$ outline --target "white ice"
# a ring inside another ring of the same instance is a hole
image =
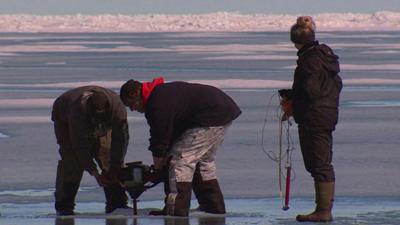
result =
[[[0,116],[0,124],[27,124],[46,123],[50,123],[51,121],[51,119],[49,115],[47,116]],[[128,121],[132,122],[133,121],[143,121],[144,119],[145,118],[141,117],[128,116]],[[5,138],[9,136],[5,135],[4,135],[0,133],[0,138]]]
[[[34,98],[36,99],[31,98],[27,98],[25,99],[0,99],[0,108],[6,108],[25,107],[23,108],[30,107],[49,107],[53,104],[54,100],[55,99],[49,98]]]
[[[381,70],[400,70],[400,64],[381,64],[375,65],[367,64],[369,65],[361,64],[341,64],[340,66],[342,70],[346,70],[361,71]]]
[[[297,15],[258,14],[248,15],[242,14],[238,12],[218,12],[206,14],[194,15],[189,14],[185,15],[165,15],[161,14],[137,15],[86,15],[44,16],[22,14],[0,15],[0,30],[3,32],[175,32],[200,31],[204,32],[255,31],[287,31],[296,19]],[[312,15],[316,21],[319,31],[366,31],[389,30],[400,30],[400,12],[383,11],[374,13],[325,13]]]
[[[9,136],[3,133],[0,133],[0,138],[8,138]]]
[[[278,60],[276,61],[283,60],[295,60],[298,58],[294,56],[276,55],[233,55],[229,56],[220,56],[206,57],[202,59],[213,60]]]

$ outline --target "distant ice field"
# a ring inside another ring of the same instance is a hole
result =
[[[87,32],[195,32],[228,32],[287,31],[299,15],[260,14],[252,14],[248,15],[237,12],[218,12],[214,13],[203,14],[171,15],[156,14],[146,15],[81,15],[49,16],[23,15],[17,14],[0,16],[0,27],[3,32],[76,32],[80,33]],[[367,14],[345,13],[326,13],[311,15],[316,20],[318,27],[322,31],[384,31],[399,30],[400,24],[400,12],[391,11],[384,11]]]

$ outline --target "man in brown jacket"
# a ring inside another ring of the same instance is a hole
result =
[[[52,113],[52,119],[54,123],[55,135],[60,148],[59,151],[61,158],[58,163],[57,172],[55,196],[55,208],[58,215],[74,215],[75,197],[77,193],[84,170],[95,177],[99,185],[104,187],[106,201],[106,213],[109,213],[118,208],[127,208],[127,197],[124,190],[118,183],[117,174],[122,165],[126,152],[129,139],[127,119],[127,113],[125,107],[116,93],[108,89],[96,86],[85,86],[70,90],[64,93],[55,100]],[[94,160],[95,160],[102,171],[100,175]]]

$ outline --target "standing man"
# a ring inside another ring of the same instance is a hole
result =
[[[127,208],[127,197],[124,190],[118,183],[117,174],[122,165],[126,152],[129,139],[127,119],[127,113],[125,107],[116,93],[108,89],[96,86],[85,86],[70,90],[64,93],[55,100],[52,113],[52,119],[54,123],[55,135],[58,143],[60,147],[59,151],[61,158],[58,163],[57,172],[55,198],[55,208],[58,215],[74,215],[75,197],[77,193],[84,170],[95,177],[99,185],[104,187],[106,202],[105,213],[109,213],[118,208]],[[100,175],[94,162],[94,158],[102,172]]]
[[[132,110],[144,113],[150,128],[150,144],[149,149],[152,153],[155,169],[160,170],[167,168],[169,172],[169,178],[166,187],[166,207],[164,207],[163,214],[178,216],[188,216],[190,205],[192,186],[200,206],[200,210],[210,213],[221,214],[225,213],[224,199],[217,180],[215,160],[217,150],[220,145],[231,122],[241,114],[240,109],[230,97],[220,90],[212,86],[182,82],[164,83],[162,76],[148,83],[142,83],[132,80],[127,81],[121,88],[120,96],[124,104]]]
[[[342,81],[338,74],[340,72],[338,58],[328,46],[315,40],[315,24],[311,17],[307,16],[302,16],[297,19],[297,23],[291,27],[290,36],[291,40],[298,50],[298,54],[297,66],[295,70],[293,86],[291,90],[287,91],[281,103],[285,113],[284,119],[293,116],[298,126],[301,150],[306,170],[310,173],[314,180],[316,209],[312,213],[305,215],[297,215],[296,220],[302,222],[308,221],[313,222],[323,222],[332,221],[332,216],[331,212],[333,205],[334,196],[335,176],[334,169],[332,164],[332,134],[338,121],[338,115],[339,97],[342,87]]]

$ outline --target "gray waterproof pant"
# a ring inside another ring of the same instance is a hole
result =
[[[202,182],[203,181],[217,180],[215,160],[218,147],[222,144],[225,133],[230,124],[225,126],[198,128],[190,129],[183,133],[179,139],[174,144],[171,151],[171,159],[169,169],[169,193],[167,197],[167,213],[170,215],[178,215],[174,212],[180,211],[176,207],[184,205],[184,211],[188,211],[190,204],[190,193],[179,193],[191,191],[191,185],[196,169],[200,174]],[[179,201],[184,201],[184,203],[180,203]],[[221,197],[223,202],[222,192]],[[189,196],[183,197],[188,194]]]

